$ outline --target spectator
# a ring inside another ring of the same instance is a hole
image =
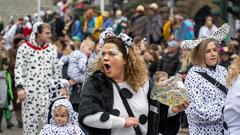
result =
[[[28,39],[31,33],[32,29],[32,23],[30,22],[30,18],[27,16],[25,16],[24,19],[24,25],[23,32],[24,36]]]
[[[0,83],[1,87],[0,102],[0,132],[3,132],[1,127],[2,121],[3,116],[5,116],[7,125],[7,128],[10,129],[13,125],[10,120],[11,120],[11,113],[9,111],[8,104],[10,100],[9,99],[10,96],[12,99],[12,95],[11,96],[10,92],[12,93],[11,86],[8,84],[11,84],[11,79],[9,74],[8,67],[10,61],[9,60],[9,56],[8,51],[4,48],[4,44],[5,40],[4,38],[0,36]],[[6,115],[3,115],[4,114]]]
[[[158,12],[158,7],[157,3],[151,3],[149,6],[147,24],[146,29],[147,39],[148,43],[153,44],[160,44],[162,39],[162,27],[163,25],[162,18]]]
[[[180,15],[176,15],[175,17],[177,21],[177,27],[175,31],[175,40],[179,42],[180,42],[184,40],[191,40],[195,38],[194,33],[194,27],[193,23],[191,19],[187,19],[183,20],[185,19]]]
[[[15,86],[15,82],[14,78],[15,78],[14,74],[14,70],[16,59],[17,51],[20,45],[24,43],[25,41],[25,36],[22,34],[19,34],[15,35],[15,36],[13,40],[13,45],[8,51],[9,54],[10,61],[9,65],[10,73],[12,80],[12,86],[14,98],[13,101],[13,105],[17,121],[19,129],[20,128],[22,128],[23,124],[22,119],[21,104],[19,103],[17,103],[17,91]]]
[[[117,10],[115,15],[115,19],[112,27],[114,31],[115,34],[126,33],[126,32],[128,25],[128,20],[125,16],[124,17],[122,12],[121,10]]]
[[[160,60],[157,71],[164,71],[168,73],[170,75],[168,76],[173,76],[177,71],[180,63],[179,60],[179,56],[178,47],[179,47],[177,42],[173,40],[174,41],[170,41],[166,44],[168,44],[168,46],[165,50],[165,52]]]
[[[217,28],[213,23],[213,18],[209,16],[206,17],[205,25],[202,26],[199,31],[198,38],[202,38],[207,37],[213,34],[217,29]]]
[[[167,135],[176,135],[178,133],[180,125],[180,113],[174,116],[170,117],[167,118],[167,124],[166,128],[167,126],[165,133]],[[159,71],[157,71],[154,75],[154,81],[156,85],[160,86],[163,82],[164,81],[168,79],[168,75],[167,72]],[[161,123],[160,121],[159,123]]]
[[[80,49],[73,51],[67,58],[66,56],[61,58],[61,60],[65,63],[69,62],[68,63],[67,75],[68,75],[70,79],[69,81],[72,86],[72,91],[71,95],[70,100],[73,105],[73,107],[74,111],[78,112],[79,102],[80,98],[80,94],[83,82],[85,81],[86,73],[89,60],[89,58],[94,49],[95,45],[95,43],[89,39],[85,39],[82,43]]]
[[[145,11],[144,6],[142,5],[138,5],[137,7],[131,23],[132,27],[133,38],[134,37],[138,37],[142,38],[146,37],[146,33],[145,29],[146,31],[145,27],[147,23],[147,18],[144,13]]]

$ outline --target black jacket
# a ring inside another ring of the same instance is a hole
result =
[[[103,129],[93,128],[86,125],[82,122],[84,117],[88,116],[88,115],[97,113],[98,112],[104,112],[105,116],[110,114],[114,115],[113,110],[113,90],[112,83],[110,80],[104,73],[98,71],[88,78],[88,79],[84,85],[81,93],[79,109],[79,121],[82,126],[89,132],[89,135],[110,135],[112,130],[108,129]],[[153,120],[157,120],[157,122],[161,121],[160,125],[164,126],[166,124],[168,110],[167,106],[161,104],[161,106],[159,106],[160,111],[160,115],[156,116],[158,117],[157,119],[155,115],[150,119],[152,119],[151,123]],[[165,130],[165,126],[163,130],[161,127],[161,130],[159,129],[160,132]],[[158,132],[158,128],[154,129]],[[151,101],[149,102],[153,102],[155,101]],[[155,124],[158,125],[160,124]],[[155,134],[150,134],[153,135]]]

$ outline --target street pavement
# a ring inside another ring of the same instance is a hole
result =
[[[13,116],[12,121],[12,122],[14,125],[11,129],[7,129],[6,123],[4,118],[2,124],[2,127],[3,133],[0,133],[0,135],[23,135],[23,133],[22,129],[17,127],[17,122],[15,118],[15,116]],[[183,128],[185,129],[180,129],[179,133],[177,134],[180,135],[189,135],[188,130],[187,128]]]
[[[15,116],[14,117],[13,115],[12,122],[14,125],[11,129],[7,129],[7,127],[5,119],[3,117],[2,123],[2,127],[3,133],[0,133],[0,135],[23,135],[23,133],[22,129],[17,127],[17,122],[15,118]]]

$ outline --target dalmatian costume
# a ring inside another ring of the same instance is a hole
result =
[[[77,113],[73,111],[72,105],[68,99],[58,98],[60,99],[56,99],[55,102],[53,102],[52,108],[48,111],[51,111],[50,120],[49,124],[46,124],[43,128],[40,133],[40,135],[85,135],[84,133],[79,126],[77,119]],[[69,119],[68,123],[62,126],[57,126],[57,125],[54,121],[53,117],[51,116],[54,116],[54,109],[58,106],[59,106],[62,105],[66,107],[69,113]]]
[[[23,131],[24,135],[36,135],[38,131],[38,126],[39,122],[43,116],[43,113],[47,106],[50,95],[49,89],[51,80],[61,78],[61,65],[57,58],[57,52],[55,47],[49,43],[45,44],[41,46],[36,43],[36,35],[38,27],[44,23],[42,22],[38,22],[34,24],[32,32],[29,40],[21,45],[18,50],[17,53],[15,68],[15,79],[17,88],[22,88],[26,91],[27,95],[26,100],[22,104],[23,126]]]
[[[63,87],[66,87],[68,91],[68,93],[71,93],[69,87],[69,82],[65,79],[55,79],[57,80],[52,80],[51,83],[51,85],[49,89],[50,93],[50,95],[48,105],[48,109],[49,109],[50,104],[54,102],[56,100],[60,98],[61,96],[60,94]],[[49,111],[49,110],[46,109],[45,111],[44,109],[44,113],[45,117],[44,116],[43,121],[45,124],[49,123],[49,119],[50,119],[48,115]]]
[[[221,135],[223,131],[223,116],[222,111],[226,98],[226,94],[224,93],[217,87],[204,78],[199,74],[197,72],[205,73],[212,77],[226,87],[226,81],[225,79],[227,75],[227,70],[223,67],[219,65],[214,66],[210,67],[202,67],[194,65],[189,71],[186,77],[185,84],[186,89],[189,97],[190,105],[186,111],[188,119],[189,125],[189,131],[190,135]],[[182,41],[181,46],[183,48],[192,48],[196,47],[201,44],[202,41],[208,39],[214,39],[221,42],[229,32],[230,28],[229,24],[225,24],[221,27],[209,37],[195,40],[188,40]]]

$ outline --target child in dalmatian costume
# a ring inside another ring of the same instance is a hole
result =
[[[18,101],[22,101],[23,128],[24,135],[37,135],[39,126],[38,126],[40,121],[43,116],[43,112],[47,107],[50,95],[49,89],[51,80],[53,79],[57,79],[61,78],[61,66],[57,58],[57,52],[55,47],[49,43],[51,35],[50,26],[47,24],[42,22],[38,22],[34,24],[32,32],[28,41],[22,44],[19,48],[17,52],[16,62],[15,67],[15,76],[16,84],[18,95]]]
[[[40,135],[85,135],[84,133],[79,126],[77,119],[77,113],[73,111],[72,105],[71,104],[69,100],[64,98],[58,98],[51,104],[50,105],[51,108],[48,110],[50,111],[49,116],[49,122],[43,128],[40,133]]]
[[[69,87],[70,85],[68,81],[69,80],[63,79],[54,79],[56,80],[52,80],[49,88],[50,95],[48,96],[50,96],[48,102],[48,109],[45,109],[44,112],[45,117],[43,117],[43,120],[44,124],[49,124],[49,120],[50,120],[49,116],[50,110],[49,112],[51,104],[57,100],[57,99],[61,98],[65,98],[69,100],[71,91],[70,91]]]

